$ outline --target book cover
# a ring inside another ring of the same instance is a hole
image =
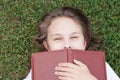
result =
[[[87,66],[91,73],[92,74],[96,77],[99,79],[97,80],[107,80],[106,77],[106,73],[105,60],[105,56],[104,52],[96,51],[85,51],[81,50],[69,49],[64,49],[62,50],[51,51],[45,52],[41,52],[33,53],[31,57],[32,73],[32,80],[59,80],[57,76],[53,73],[55,73],[55,67],[60,63],[65,62],[69,62],[73,63],[73,59],[79,60],[80,61],[87,65]]]

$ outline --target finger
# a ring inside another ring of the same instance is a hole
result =
[[[58,76],[58,79],[63,80],[74,80],[70,77]]]
[[[55,70],[58,71],[62,71],[71,73],[75,73],[75,69],[67,67],[57,66],[59,67],[55,67]]]
[[[80,61],[79,61],[75,59],[73,60],[76,65],[78,65],[80,70],[82,69],[87,70],[89,71],[87,65],[86,65]]]
[[[74,69],[78,68],[78,66],[72,63],[59,63],[58,66],[64,67],[68,67]]]
[[[75,59],[72,61],[79,66],[84,66],[85,64],[80,61],[79,61]]]
[[[72,78],[73,76],[73,74],[66,72],[57,71],[56,70],[55,75],[66,77],[68,77]]]

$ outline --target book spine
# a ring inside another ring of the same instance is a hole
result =
[[[74,55],[71,49],[67,49],[67,62],[73,63]]]

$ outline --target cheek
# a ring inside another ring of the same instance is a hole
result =
[[[73,49],[85,50],[86,45],[84,40],[76,40],[78,41],[71,42],[71,45],[72,49]]]
[[[49,45],[49,49],[52,50],[59,50],[64,48],[63,43],[61,42],[57,43],[59,42],[51,42]]]

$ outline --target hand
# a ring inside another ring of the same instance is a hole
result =
[[[63,63],[57,64],[59,65],[55,68],[56,72],[55,70],[55,75],[58,75],[58,78],[61,80],[97,80],[89,71],[86,65],[81,62],[77,60],[74,60],[74,63],[76,64],[70,63]]]

